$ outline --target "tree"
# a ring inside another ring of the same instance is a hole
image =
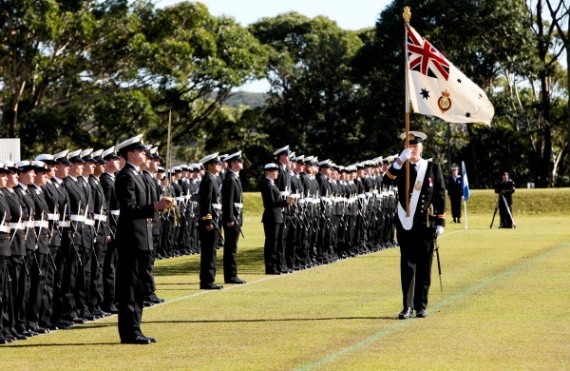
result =
[[[297,151],[308,154],[312,153],[324,157],[330,157],[340,162],[354,161],[359,154],[361,136],[359,116],[355,104],[357,89],[350,77],[350,60],[361,45],[360,40],[354,32],[341,30],[336,24],[325,17],[311,19],[294,12],[264,19],[250,26],[250,30],[261,42],[271,48],[268,77],[271,87],[269,94],[267,113],[270,118],[270,125],[266,129],[274,145],[279,147],[291,141]],[[340,159],[338,148],[344,148]]]

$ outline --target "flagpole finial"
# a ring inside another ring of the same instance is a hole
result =
[[[404,9],[403,13],[403,17],[405,24],[409,24],[411,17],[411,11],[409,6],[405,6]]]

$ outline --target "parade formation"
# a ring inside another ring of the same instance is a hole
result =
[[[225,284],[245,284],[238,274],[237,251],[239,238],[243,236],[243,192],[238,174],[244,166],[240,151],[228,155],[210,154],[198,162],[162,168],[158,146],[144,145],[140,135],[110,148],[97,150],[85,149],[38,155],[33,160],[0,162],[0,296],[1,300],[0,343],[3,344],[119,313],[119,330],[122,342],[146,344],[157,340],[143,335],[138,327],[143,306],[152,306],[164,300],[156,296],[153,272],[154,260],[200,253],[200,289],[209,290],[224,288],[216,282],[216,250],[223,249],[223,280]],[[394,159],[380,157],[346,166],[312,156],[296,155],[287,145],[275,151],[273,161],[266,164],[260,187],[265,211],[262,220],[266,239],[264,250],[265,274],[286,274],[345,258],[396,246],[393,222],[397,206],[397,187],[383,185],[382,178]]]

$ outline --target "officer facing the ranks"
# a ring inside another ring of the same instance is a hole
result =
[[[118,255],[117,271],[119,312],[118,317],[118,327],[121,343],[134,344],[148,344],[157,341],[153,338],[144,336],[140,327],[142,315],[144,297],[154,292],[154,282],[151,275],[153,242],[152,235],[152,221],[155,211],[170,208],[171,201],[165,198],[153,203],[150,195],[151,191],[141,172],[140,167],[146,160],[146,147],[141,143],[142,135],[138,135],[117,145],[118,152],[127,162],[117,176],[115,184],[116,195],[120,206],[120,217],[118,221],[116,236]]]
[[[426,310],[431,279],[431,270],[435,239],[443,233],[445,222],[446,197],[445,192],[445,181],[439,164],[422,159],[423,146],[422,142],[427,138],[426,134],[412,130],[408,135],[409,147],[404,149],[385,175],[383,180],[387,183],[396,183],[398,190],[398,218],[396,218],[397,238],[401,252],[401,281],[403,296],[403,309],[399,315],[399,319],[407,319],[411,317],[415,308],[417,318],[425,318],[427,314]],[[409,204],[406,206],[406,162],[409,162]],[[404,132],[400,139],[407,139]]]

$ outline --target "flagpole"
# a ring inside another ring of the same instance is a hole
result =
[[[409,148],[410,115],[410,104],[408,95],[409,93],[408,71],[409,67],[408,60],[407,37],[407,31],[406,27],[409,23],[411,18],[411,12],[409,6],[404,7],[403,17],[405,26],[404,39],[404,44],[405,74],[405,148]],[[410,167],[410,162],[406,160],[405,167],[405,196],[406,216],[409,217],[410,216],[409,205],[409,196],[410,198],[409,189]]]
[[[464,198],[463,202],[464,204],[464,216],[465,214],[464,221],[464,226],[465,230],[468,230],[468,222],[467,207],[467,203]]]

